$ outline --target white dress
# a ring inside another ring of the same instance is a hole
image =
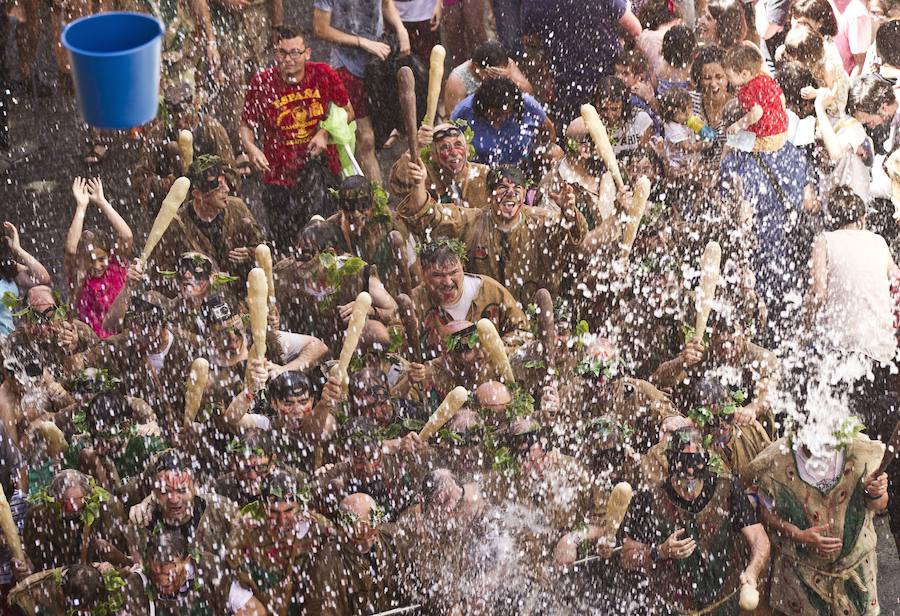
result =
[[[866,230],[845,229],[824,233],[827,255],[827,288],[825,301],[819,313],[819,331],[826,344],[836,350],[861,353],[881,363],[893,361],[897,348],[893,319],[892,300],[890,290],[889,270],[892,260],[887,244],[881,236]]]

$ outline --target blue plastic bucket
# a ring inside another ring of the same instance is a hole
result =
[[[77,97],[85,121],[93,127],[111,129],[127,129],[147,123],[156,116],[159,100],[160,65],[163,28],[159,20],[150,15],[126,12],[107,12],[80,18],[68,24],[61,35],[61,43],[68,50]]]

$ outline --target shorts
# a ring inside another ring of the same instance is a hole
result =
[[[369,109],[367,99],[367,92],[364,80],[353,75],[345,68],[341,68],[335,69],[344,86],[347,93],[354,112],[355,119],[360,119],[368,117],[369,113]]]

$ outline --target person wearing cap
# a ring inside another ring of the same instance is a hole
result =
[[[407,228],[388,208],[386,201],[380,204],[381,197],[373,191],[373,184],[365,176],[356,175],[344,179],[338,189],[337,199],[339,211],[325,220],[338,230],[344,242],[338,247],[340,252],[360,257],[369,264],[377,267],[380,276],[391,294],[411,291],[402,287],[403,278],[409,277],[413,287],[420,277],[420,269],[417,262],[413,241]],[[402,250],[402,260],[398,262],[397,256],[388,236],[393,231],[399,232],[404,242]]]
[[[234,190],[240,189],[240,177],[235,171],[236,159],[227,131],[220,122],[203,108],[203,103],[195,85],[183,79],[167,86],[163,93],[163,103],[167,115],[149,128],[132,181],[139,203],[148,207],[157,208],[177,177],[184,175],[180,151],[178,147],[178,135],[180,130],[189,130],[192,134],[195,159],[202,155],[216,156],[224,161],[229,185]]]
[[[461,207],[480,207],[488,201],[489,193],[485,187],[489,166],[469,160],[469,147],[463,127],[453,123],[442,123],[432,127],[422,124],[416,136],[420,148],[428,147],[428,156],[422,159],[427,175],[426,186],[431,196],[439,203],[453,203]],[[405,151],[391,168],[389,184],[392,193],[401,199],[414,189],[414,183],[409,179],[408,172],[409,153]]]
[[[131,510],[129,531],[132,542],[141,553],[155,535],[161,532],[176,532],[183,536],[190,546],[209,560],[221,564],[226,557],[226,539],[232,531],[239,514],[236,503],[201,486],[194,468],[198,460],[174,448],[159,453],[149,464],[145,475],[150,481],[151,492],[137,507],[141,514]]]
[[[624,544],[619,560],[624,569],[645,572],[650,578],[651,595],[647,599],[678,613],[737,613],[741,585],[757,587],[768,562],[770,545],[768,537],[741,483],[720,469],[714,470],[700,430],[689,426],[675,430],[666,446],[668,473],[663,481],[634,495],[620,531]]]
[[[56,474],[45,493],[46,499],[27,510],[22,543],[28,563],[13,562],[13,570],[30,573],[84,562],[109,562],[121,567],[131,566],[130,548],[126,536],[124,508],[116,498],[95,485],[91,478],[75,470],[63,470]],[[92,512],[94,505],[100,508]]]
[[[241,531],[231,535],[228,539],[230,569],[238,580],[239,586],[259,598],[268,613],[277,614],[317,615],[326,613],[321,609],[329,591],[322,578],[322,547],[331,529],[329,521],[310,509],[309,488],[293,475],[280,470],[274,470],[264,483],[258,507],[244,509]]]
[[[203,156],[196,158],[188,173],[191,183],[190,199],[174,218],[153,254],[151,263],[163,270],[172,270],[181,254],[191,251],[200,252],[212,258],[219,269],[244,280],[254,264],[254,250],[263,240],[262,230],[247,206],[241,199],[229,195],[229,185],[226,173],[227,166],[223,159],[213,156]]]
[[[462,208],[453,204],[439,204],[427,193],[425,167],[409,162],[409,177],[417,186],[398,207],[400,217],[414,233],[440,235],[457,238],[465,244],[471,273],[489,276],[507,288],[523,306],[531,302],[535,291],[544,287],[554,296],[558,294],[567,254],[577,249],[586,237],[587,224],[583,215],[576,209],[574,192],[568,192],[560,207],[561,214],[525,206],[526,182],[522,171],[513,166],[498,166],[488,174],[486,186],[490,194],[486,204],[473,203],[471,208]]]
[[[237,616],[256,616],[266,613],[263,605],[253,594],[240,586],[233,576],[222,570],[222,564],[197,553],[183,535],[175,531],[164,530],[152,536],[142,554],[143,566],[141,570],[131,573],[127,580],[127,596],[124,608],[126,614],[233,614]]]

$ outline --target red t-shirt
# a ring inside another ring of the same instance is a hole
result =
[[[739,89],[738,98],[744,111],[747,112],[757,103],[763,110],[762,118],[748,129],[761,138],[780,134],[786,132],[788,127],[788,120],[785,108],[781,101],[782,90],[773,78],[766,74],[759,74]]]
[[[265,183],[287,186],[293,186],[306,162],[307,145],[317,131],[319,122],[327,117],[331,103],[343,107],[349,104],[348,95],[339,77],[331,67],[322,63],[306,62],[303,81],[295,84],[285,82],[275,67],[258,72],[251,80],[246,92],[242,118],[251,127],[264,126],[263,151],[268,160],[271,170],[264,178]],[[340,172],[340,164],[336,148],[330,145],[327,150],[327,158],[330,170],[337,176]]]

